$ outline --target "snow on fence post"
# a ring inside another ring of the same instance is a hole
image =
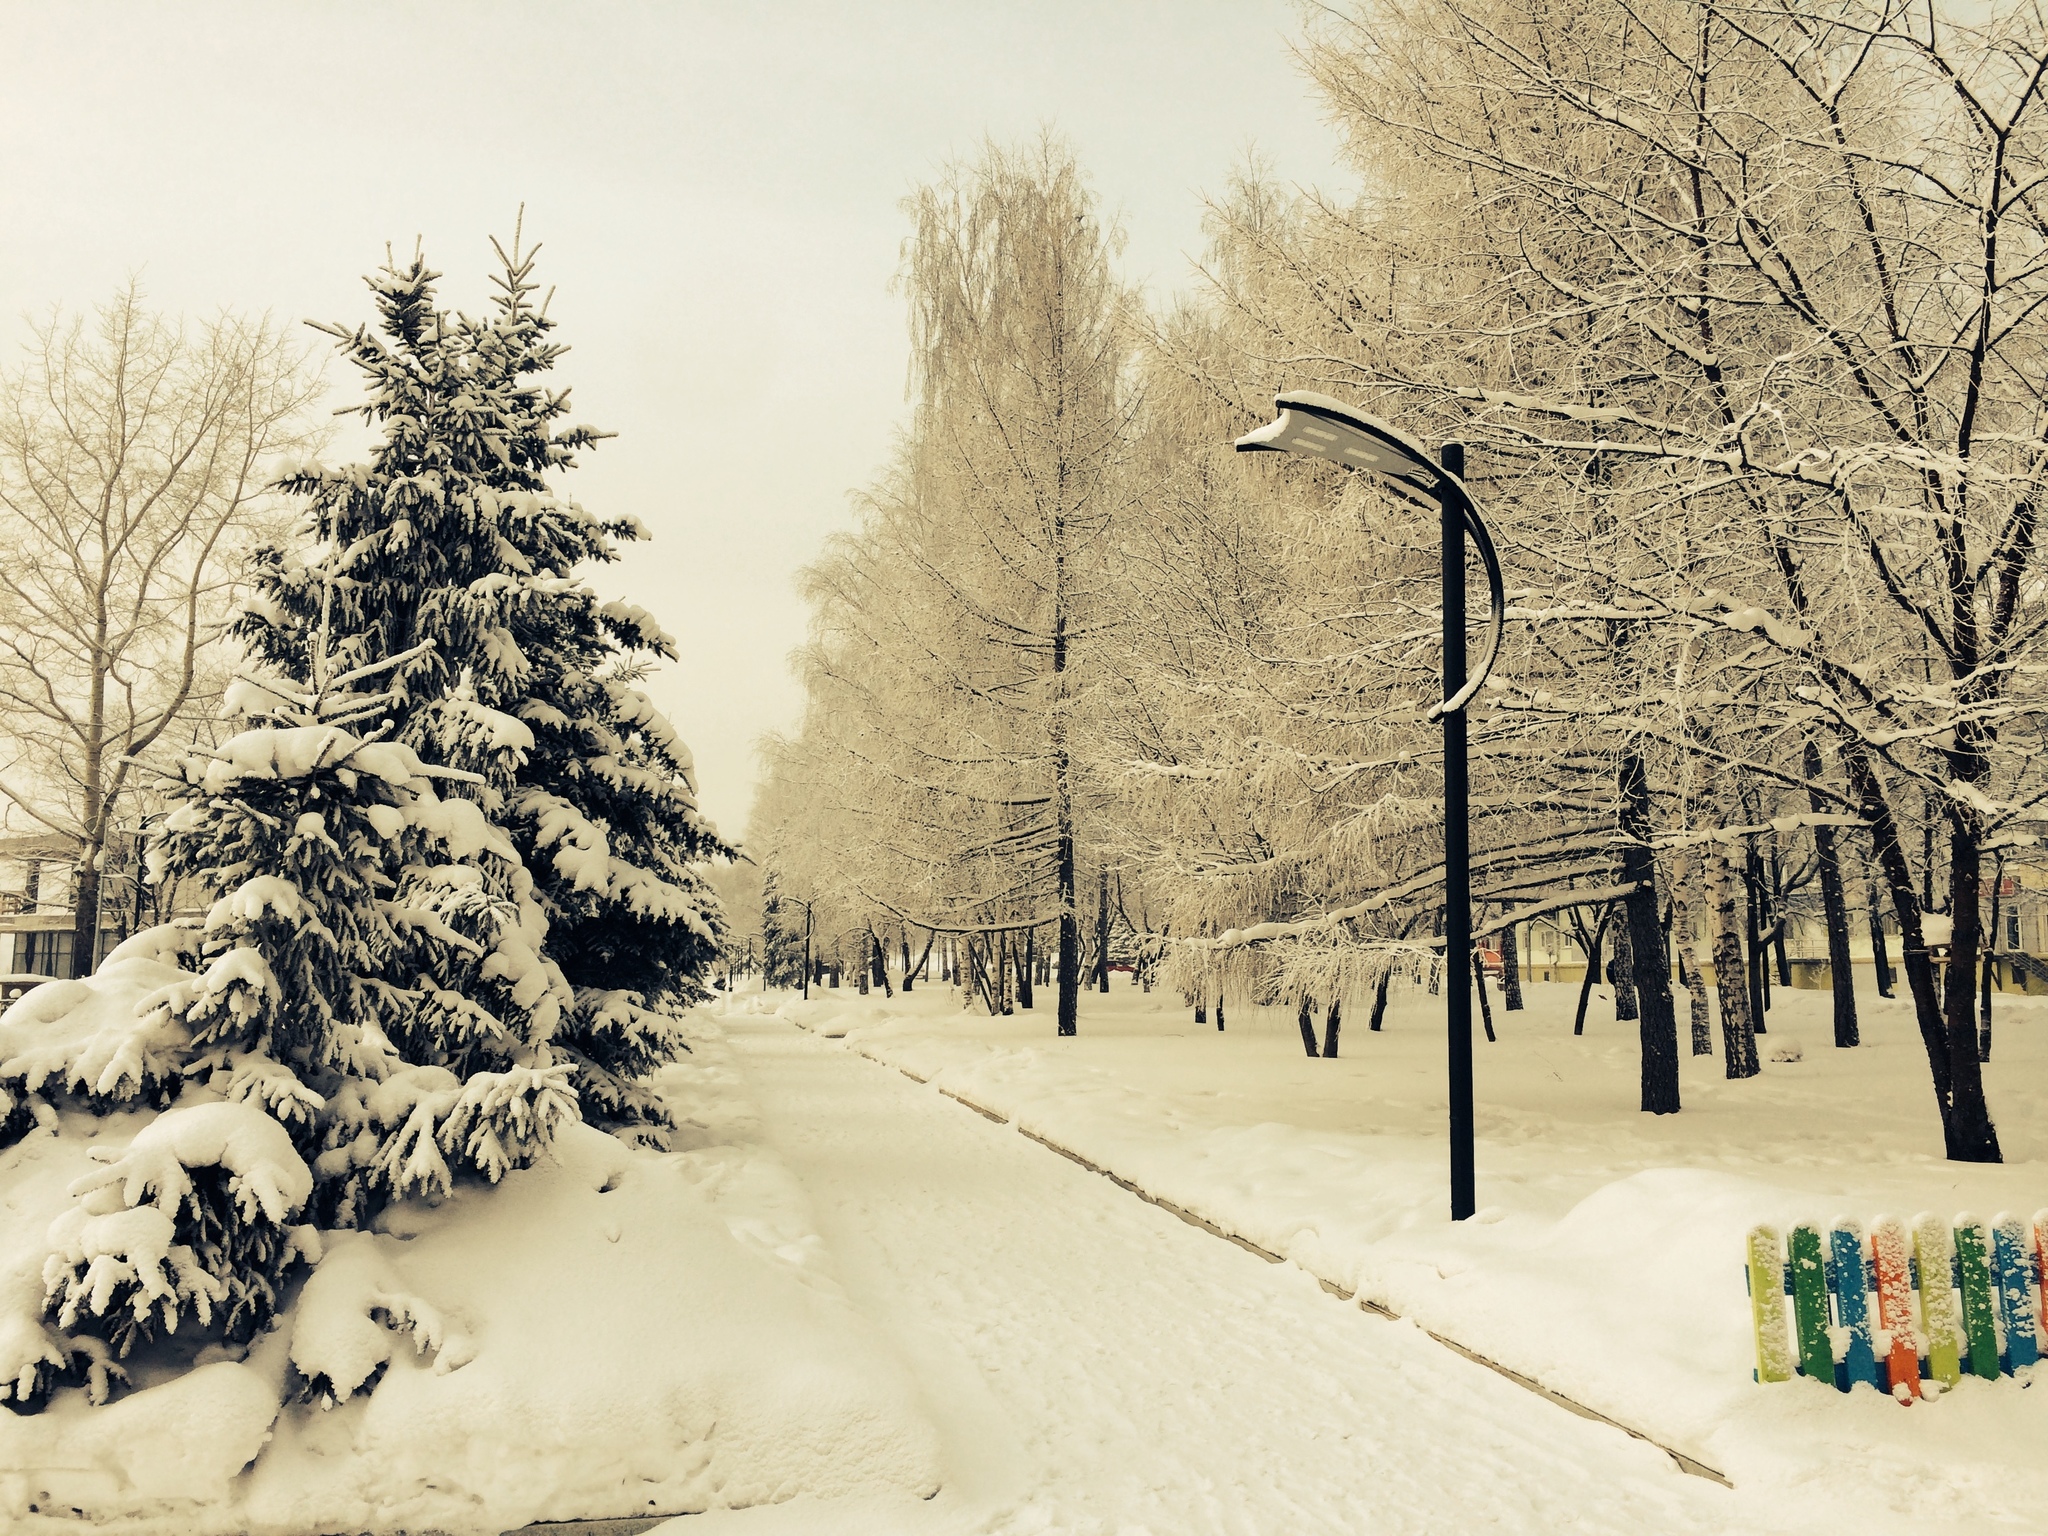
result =
[[[1748,1233],[1748,1279],[1757,1354],[1755,1378],[1761,1383],[1790,1380],[1793,1374],[1792,1359],[1787,1342],[1782,1277],[1783,1270],[1779,1235],[1775,1228],[1760,1224]]]
[[[1850,1220],[1838,1217],[1831,1225],[1832,1288],[1836,1298],[1836,1313],[1840,1327],[1848,1333],[1839,1387],[1846,1393],[1859,1381],[1878,1388],[1879,1380],[1868,1307],[1869,1269],[1863,1258],[1863,1239],[1860,1229]]]
[[[1953,1264],[1949,1233],[1939,1219],[1925,1212],[1913,1220],[1913,1238],[1929,1375],[1946,1389],[1955,1386],[1960,1379],[1959,1316],[1951,1280]]]
[[[1887,1361],[1890,1392],[1902,1405],[1920,1396],[1920,1346],[1917,1333],[1909,1242],[1903,1226],[1893,1218],[1877,1222],[1871,1237],[1881,1324],[1888,1336]]]
[[[1990,1244],[1984,1225],[1972,1216],[1958,1216],[1955,1225],[1956,1272],[1970,1372],[1985,1380],[1996,1379],[2001,1371],[1990,1267]]]
[[[1811,1224],[1799,1223],[1790,1230],[1788,1246],[1800,1371],[1808,1377],[1833,1383],[1835,1374],[1830,1337],[1827,1276],[1819,1234]]]
[[[1873,1223],[1867,1256],[1858,1225],[1839,1216],[1829,1226],[1825,1251],[1816,1226],[1796,1223],[1782,1248],[1777,1228],[1761,1224],[1748,1233],[1745,1277],[1751,1301],[1759,1382],[1790,1380],[1794,1373],[1826,1381],[1845,1393],[1862,1380],[1908,1405],[1931,1379],[1930,1396],[1956,1384],[1965,1373],[1988,1381],[2039,1363],[2043,1297],[2048,1295],[2048,1210],[2029,1224],[2002,1212],[1987,1225],[1965,1212],[1947,1223],[1923,1213],[1908,1226],[1888,1217]],[[1873,1330],[1870,1298],[1874,1291],[1879,1327]],[[1789,1330],[1784,1297],[1793,1296]]]
[[[2026,1228],[2017,1217],[2001,1213],[1993,1218],[1994,1253],[1998,1279],[1999,1308],[2007,1346],[2007,1367],[2015,1371],[2035,1364],[2040,1357],[2036,1339],[2039,1312],[2029,1280],[2033,1267],[2028,1261]]]

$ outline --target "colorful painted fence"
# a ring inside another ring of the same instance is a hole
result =
[[[1988,1379],[2032,1366],[2040,1359],[2043,1290],[2048,1286],[2048,1209],[2029,1222],[2001,1213],[1989,1225],[1963,1214],[1950,1225],[1925,1214],[1908,1225],[1888,1218],[1875,1221],[1867,1238],[1857,1223],[1838,1218],[1825,1233],[1813,1224],[1795,1224],[1785,1236],[1763,1224],[1749,1233],[1746,1271],[1756,1343],[1755,1380],[1767,1384],[1803,1376],[1829,1382],[1845,1393],[1862,1381],[1904,1403],[1953,1387],[1965,1373]]]

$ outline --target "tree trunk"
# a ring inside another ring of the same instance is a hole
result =
[[[1751,1026],[1755,1034],[1767,1032],[1766,1014],[1769,1004],[1762,931],[1763,915],[1763,895],[1758,858],[1752,838],[1744,838],[1744,864],[1746,984],[1748,989]]]
[[[1594,931],[1585,945],[1586,967],[1579,995],[1573,1034],[1577,1036],[1583,1035],[1584,1024],[1591,992],[1600,972],[1603,956],[1603,942],[1611,917],[1611,908],[1603,907]]]
[[[1471,955],[1472,966],[1481,1012],[1483,1029],[1488,1043],[1496,1043],[1497,1039],[1494,1028],[1491,1008],[1486,984],[1484,962],[1476,948]]]
[[[1034,996],[1034,974],[1037,964],[1035,945],[1035,929],[1026,929],[1024,935],[1018,973],[1018,1002],[1023,1009],[1035,1009]]]
[[[974,947],[977,978],[983,989],[985,1004],[990,1017],[998,1017],[1004,1012],[1003,961],[998,935],[990,934],[981,937]]]
[[[1698,946],[1694,899],[1697,894],[1695,862],[1689,854],[1683,857],[1673,876],[1673,930],[1686,976],[1688,994],[1691,1055],[1700,1056],[1712,1055],[1711,1014],[1705,977]],[[1697,904],[1704,909],[1704,900]]]
[[[1751,1078],[1760,1072],[1744,959],[1744,951],[1739,929],[1737,882],[1725,845],[1717,841],[1708,844],[1703,860],[1709,911],[1715,983],[1721,1020],[1726,1077],[1732,1080]],[[1725,805],[1716,810],[1725,822]]]
[[[1313,1060],[1319,1055],[1313,1019],[1313,999],[1304,994],[1299,1003],[1297,1021],[1306,1055]]]
[[[1521,1011],[1524,1006],[1520,965],[1517,925],[1511,923],[1500,933],[1500,949],[1503,967],[1502,987],[1504,1011]],[[1512,903],[1503,903],[1506,909],[1512,911]]]
[[[1978,1058],[1981,1063],[1991,1060],[1992,1036],[1992,994],[1995,975],[1999,926],[2002,913],[2002,875],[2004,858],[2001,852],[1995,860],[1992,880],[1990,917],[1983,956],[1980,995],[1978,1041]]]
[[[1977,1034],[1977,964],[1982,948],[1982,851],[1974,811],[1960,804],[1950,808],[1950,903],[1953,928],[1944,997],[1951,1085],[1951,1161],[2002,1162],[2002,1154],[1983,1093]]]
[[[1633,952],[1633,936],[1629,922],[1614,924],[1612,938],[1613,961],[1605,970],[1614,990],[1614,1011],[1617,1022],[1635,1021],[1641,1016],[1635,984]]]
[[[1778,837],[1774,831],[1767,866],[1771,921],[1770,931],[1771,937],[1770,945],[1777,969],[1777,983],[1780,987],[1790,989],[1792,982],[1787,943],[1787,911]]]
[[[1443,966],[1432,966],[1428,972],[1427,991],[1430,996],[1439,996]],[[1444,908],[1438,908],[1433,916],[1432,937],[1439,938],[1443,936],[1445,915]]]
[[[1108,871],[1105,863],[1099,871],[1096,947],[1096,974],[1097,990],[1106,994],[1110,989],[1110,972],[1109,941],[1110,927],[1108,881]]]
[[[1681,1109],[1676,1022],[1656,881],[1655,856],[1649,841],[1652,829],[1650,792],[1640,754],[1632,751],[1623,757],[1619,781],[1622,830],[1627,838],[1620,855],[1624,875],[1637,886],[1624,900],[1631,945],[1631,959],[1640,1013],[1641,1109],[1652,1114],[1676,1113]]]
[[[1383,971],[1376,985],[1373,1005],[1369,1020],[1369,1032],[1380,1032],[1387,1005],[1392,975],[1391,969]]]
[[[893,996],[893,990],[888,976],[887,957],[887,948],[871,927],[869,931],[870,947],[870,959],[875,984],[880,987],[885,996]]]
[[[1864,887],[1867,919],[1873,954],[1873,967],[1879,996],[1888,999],[1893,998],[1896,978],[1890,961],[1887,938],[1883,924],[1878,881],[1871,873],[1867,859],[1864,864]]]
[[[1326,1015],[1322,1055],[1326,1059],[1333,1059],[1339,1056],[1339,1044],[1342,1018],[1341,1013],[1341,1000],[1332,1000]]]
[[[1073,1036],[1077,1033],[1080,959],[1078,915],[1075,909],[1075,855],[1071,823],[1064,823],[1057,841],[1056,866],[1060,912],[1058,921],[1057,1030],[1059,1037]],[[1060,753],[1060,776],[1064,781],[1066,770],[1065,753]]]
[[[99,866],[103,846],[89,842],[81,846],[73,884],[74,917],[72,975],[79,978],[96,971],[101,872]]]
[[[1221,1033],[1225,1028],[1225,998],[1220,986],[1216,995],[1215,1012],[1216,1029]]]
[[[1860,1037],[1855,1001],[1853,965],[1850,953],[1847,912],[1836,844],[1836,828],[1817,824],[1814,833],[1827,935],[1833,1005],[1834,1043],[1839,1048],[1857,1047]],[[1810,782],[1809,801],[1815,815],[1826,814],[1830,807],[1816,788],[1823,766],[1817,745],[1809,739],[1804,746],[1804,769]]]
[[[1902,961],[1929,1065],[1943,1127],[1946,1154],[1953,1161],[1997,1161],[1995,1135],[1991,1136],[1991,1157],[1968,1155],[1985,1150],[1959,1131],[1955,1079],[1947,1029],[1922,928],[1920,905],[1896,821],[1860,739],[1845,738],[1840,751],[1865,822],[1871,827],[1873,849],[1889,890],[1900,931]],[[1976,1094],[1975,1112],[1986,1132],[1991,1128],[1981,1095],[1973,1038],[1966,1053]]]
[[[1935,890],[1935,836],[1934,825],[1936,817],[1932,794],[1924,789],[1921,794],[1922,812],[1921,832],[1922,852],[1922,882],[1920,899],[1922,911],[1939,911]]]

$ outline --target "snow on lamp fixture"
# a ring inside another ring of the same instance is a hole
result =
[[[1442,540],[1443,699],[1429,712],[1442,720],[1444,735],[1445,955],[1449,1068],[1450,1174],[1452,1220],[1468,1219],[1476,1210],[1469,965],[1471,934],[1466,706],[1491,673],[1501,642],[1505,610],[1503,579],[1491,536],[1463,483],[1464,447],[1447,442],[1439,463],[1419,444],[1383,421],[1317,392],[1287,391],[1275,396],[1278,419],[1235,440],[1238,452],[1299,452],[1350,468],[1370,471],[1407,499],[1438,508]],[[1469,535],[1490,585],[1490,623],[1480,664],[1468,676],[1466,663],[1465,542]]]
[[[1423,446],[1380,419],[1313,391],[1287,391],[1275,396],[1278,419],[1235,440],[1238,452],[1270,451],[1304,453],[1347,467],[1372,471],[1407,499],[1437,508],[1448,496],[1457,506],[1464,534],[1470,537],[1488,579],[1491,603],[1487,640],[1478,666],[1431,711],[1432,715],[1463,709],[1490,675],[1498,655],[1504,624],[1504,587],[1495,546],[1477,508],[1461,481],[1463,445],[1445,444],[1445,464],[1433,460]]]

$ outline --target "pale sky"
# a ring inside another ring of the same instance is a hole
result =
[[[880,469],[904,411],[907,334],[902,301],[889,290],[906,228],[900,199],[987,135],[1016,142],[1048,123],[1067,136],[1129,238],[1125,272],[1159,296],[1183,285],[1200,239],[1201,202],[1253,143],[1286,179],[1341,187],[1335,141],[1287,49],[1298,23],[1290,0],[1026,0],[1009,3],[570,4],[466,3],[71,4],[0,0],[0,319],[10,351],[28,312],[92,305],[137,271],[154,306],[173,311],[244,310],[356,322],[372,318],[360,275],[419,236],[451,307],[482,307],[493,234],[508,235],[521,202],[569,353],[557,377],[574,388],[575,418],[618,431],[563,486],[594,511],[635,513],[656,536],[597,582],[654,610],[683,654],[651,689],[695,751],[704,806],[730,836],[744,832],[762,733],[794,725],[800,701],[786,661],[805,633],[794,574],[849,517],[848,495]],[[328,381],[353,397],[354,373],[334,360]]]

